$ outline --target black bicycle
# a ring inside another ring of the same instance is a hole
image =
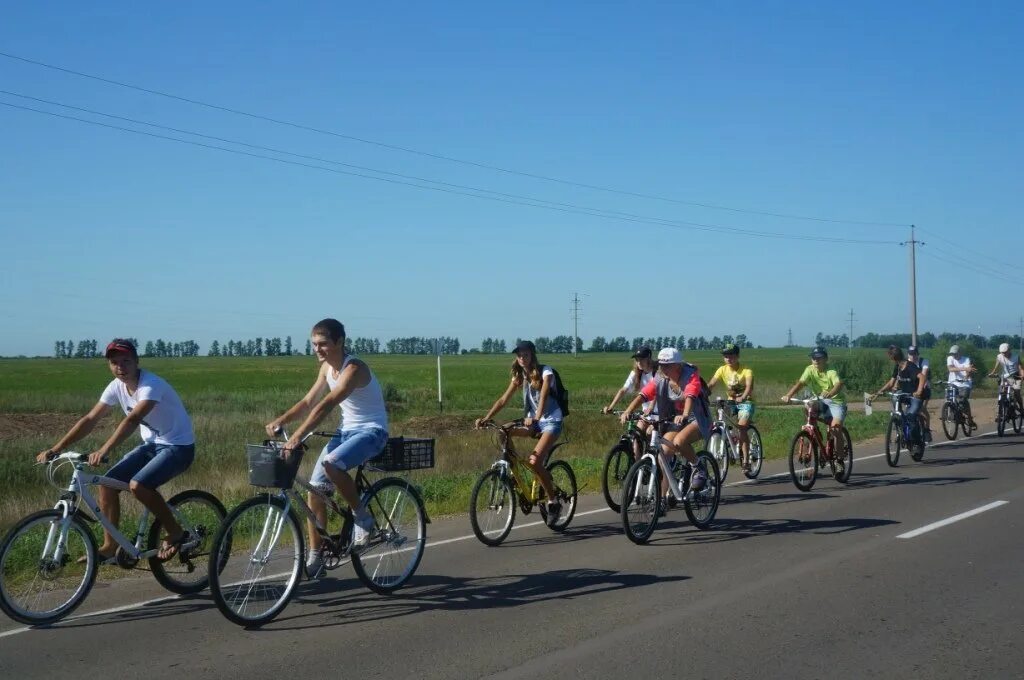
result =
[[[630,414],[625,430],[616,444],[609,450],[605,456],[602,474],[602,489],[604,497],[610,509],[617,513],[621,511],[621,501],[622,489],[626,474],[635,461],[638,451],[643,452],[646,447],[646,436],[638,424],[644,415],[639,410]],[[622,411],[613,411],[611,415],[621,415]]]
[[[938,384],[946,386],[945,397],[940,416],[944,433],[948,440],[955,440],[958,435],[958,429],[965,437],[970,435],[977,427],[968,415],[969,411],[966,398],[961,393],[961,389],[958,385],[945,381],[938,381]]]
[[[918,462],[923,459],[925,447],[923,418],[920,412],[914,418],[905,413],[912,395],[904,392],[888,392],[892,403],[890,417],[886,430],[885,454],[889,466],[897,467],[902,449],[907,448],[913,460]]]
[[[998,436],[1002,437],[1008,423],[1013,429],[1014,433],[1020,434],[1024,426],[1024,414],[1018,406],[1014,393],[1015,383],[1012,379],[1003,378],[1000,383],[997,399],[997,406],[996,423]]]

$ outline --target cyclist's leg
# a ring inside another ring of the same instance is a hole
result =
[[[908,406],[906,410],[906,416],[909,418],[913,428],[917,428],[920,427],[920,414],[922,407],[922,400],[914,397],[910,397]]]
[[[532,453],[529,457],[527,463],[537,476],[549,499],[555,498],[555,490],[551,476],[545,466],[549,452],[556,442],[560,434],[562,427],[560,422],[550,422],[539,426],[540,435]]]
[[[650,435],[650,430],[651,424],[646,421],[642,420],[636,424],[639,430],[645,439],[649,439]],[[640,456],[642,455],[643,445],[640,440],[634,439],[633,446],[634,460],[639,460]]]
[[[326,453],[318,464],[357,516],[365,513],[365,508],[361,507],[361,503],[355,482],[348,471],[356,468],[380,454],[387,443],[387,432],[378,427],[342,432],[341,444]]]
[[[678,452],[691,464],[695,464],[697,460],[695,451],[692,444],[704,438],[699,425],[696,421],[692,421],[687,424],[678,432],[671,435],[674,444]]]
[[[310,485],[320,492],[329,497],[334,494],[335,486],[327,474],[324,465],[325,458],[330,451],[338,447],[344,440],[342,433],[339,430],[323,448],[315,463],[309,479]],[[307,503],[312,513],[321,526],[327,527],[328,513],[326,503],[320,495],[310,492],[307,496]],[[309,550],[311,557],[322,547],[322,540],[314,522],[307,517],[306,523]]]
[[[106,472],[104,476],[129,484],[135,475],[145,467],[155,453],[155,445],[144,443],[129,452],[119,461]],[[98,486],[98,501],[102,512],[113,526],[118,526],[120,519],[120,490],[105,486]],[[103,555],[109,557],[115,552],[118,546],[111,534],[104,529],[104,540],[98,551]]]
[[[975,428],[977,426],[974,420],[970,403],[970,398],[972,391],[972,387],[965,386],[960,389],[960,395],[962,399],[963,409],[964,413],[971,428]]]
[[[187,470],[194,460],[194,445],[163,445],[159,444],[154,446],[154,453],[148,463],[132,477],[129,487],[133,495],[152,512],[166,532],[167,541],[159,556],[164,559],[176,553],[177,549],[173,544],[180,541],[183,535],[183,531],[163,497],[157,490],[162,485]]]
[[[823,401],[827,408],[831,419],[829,426],[833,432],[837,432],[842,429],[847,411],[847,406],[845,403],[841,404],[836,403],[829,399]],[[839,440],[842,444],[842,439],[840,436]]]
[[[754,404],[747,402],[739,406],[737,413],[737,422],[739,433],[739,440],[742,465],[749,467],[750,455],[749,425],[752,419],[754,412]]]

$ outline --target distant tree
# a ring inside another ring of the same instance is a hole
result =
[[[605,338],[602,336],[597,336],[592,340],[589,352],[605,352],[607,343]]]
[[[285,354],[292,355],[293,350],[292,343],[292,339],[290,335],[285,338]]]
[[[208,356],[212,356],[219,357],[220,353],[219,343],[216,339],[212,343],[208,352]]]
[[[308,338],[306,341],[305,348],[305,355],[309,356],[310,354],[311,356],[311,342]]]

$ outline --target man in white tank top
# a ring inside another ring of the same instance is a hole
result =
[[[388,437],[388,420],[381,387],[367,364],[345,353],[345,329],[336,319],[325,319],[312,327],[311,346],[320,364],[317,379],[306,395],[282,415],[266,425],[266,432],[273,437],[285,424],[306,416],[285,445],[286,454],[300,447],[302,438],[311,431],[336,407],[340,407],[342,420],[335,435],[321,452],[310,478],[310,483],[330,494],[335,487],[353,510],[355,522],[353,541],[355,547],[365,546],[374,522],[366,508],[361,506],[357,486],[348,471],[383,453]],[[308,522],[309,549],[308,573],[317,574],[322,563],[321,540],[313,523]],[[327,510],[323,500],[315,494],[309,494],[309,506],[322,524],[326,526]]]

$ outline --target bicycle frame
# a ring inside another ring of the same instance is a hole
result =
[[[646,458],[651,460],[653,464],[659,466],[668,482],[667,486],[677,501],[683,501],[686,495],[682,489],[684,485],[683,480],[677,481],[672,471],[662,455],[661,446],[663,438],[658,420],[652,416],[645,416],[646,420],[654,425],[651,429],[651,437],[648,443],[647,448],[641,456],[640,461]],[[648,493],[660,494],[660,489],[651,489],[656,477],[652,474],[646,483]],[[638,496],[643,489],[644,481],[638,478],[637,487],[634,491],[634,496]],[[672,453],[672,459],[677,461],[677,456]]]
[[[517,494],[528,504],[533,505],[540,501],[542,488],[536,475],[527,465],[515,450],[511,443],[511,435],[504,427],[494,426],[500,434],[501,440],[501,459],[497,460],[492,464],[491,469],[497,470],[503,478],[510,479]],[[550,452],[548,457],[550,461]]]
[[[719,398],[716,402],[717,412],[717,418],[711,425],[711,434],[720,429],[722,435],[722,439],[726,447],[727,453],[732,461],[740,461],[740,452],[737,446],[734,445],[732,436],[730,436],[730,431],[734,428],[738,428],[738,421],[732,416],[731,411],[735,406],[735,402]]]
[[[908,445],[912,443],[910,435],[914,430],[908,429],[908,425],[913,425],[906,411],[908,405],[908,400],[914,396],[910,393],[902,392],[889,392],[891,404],[890,418],[900,427],[900,431],[904,436]],[[919,437],[924,428],[923,415],[919,411],[916,417],[919,428]]]

